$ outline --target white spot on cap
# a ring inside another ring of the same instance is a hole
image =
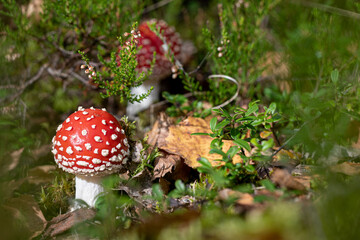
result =
[[[88,160],[92,157],[89,156],[81,156],[85,159]]]
[[[109,123],[113,124],[112,123],[114,122],[110,120]]]
[[[70,122],[70,118],[67,118],[65,122],[68,123]]]
[[[80,118],[76,116],[74,118],[75,120],[79,120]]]
[[[124,138],[123,141],[125,145],[128,145],[128,142],[126,138]]]
[[[104,135],[106,135],[106,132],[108,132],[104,129],[101,130]]]
[[[100,164],[101,162],[101,160],[96,158],[95,158],[92,160],[93,164]],[[96,169],[96,168],[95,167],[95,169]]]
[[[56,141],[56,145],[58,146],[62,146],[61,145],[60,141]]]
[[[82,151],[82,148],[78,146],[74,146],[74,148],[78,151]]]
[[[62,126],[62,124],[60,124],[57,129],[56,131],[57,131],[61,130]]]
[[[125,134],[125,132],[122,128],[121,130],[121,133],[124,134]]]
[[[90,126],[94,129],[96,128],[96,125],[94,125]]]
[[[96,142],[102,142],[102,140],[100,136],[95,136],[94,139]]]
[[[59,151],[63,151],[64,150],[62,146],[61,148],[60,146]]]
[[[123,163],[124,164],[127,164],[125,163],[129,160],[128,159],[127,157],[123,158],[122,164]]]
[[[85,147],[87,150],[91,150],[91,144],[89,143],[85,143]]]
[[[78,109],[78,111],[83,111],[85,109],[81,106],[79,106]]]
[[[69,166],[69,163],[66,161],[62,161],[61,165],[62,164],[64,166]]]
[[[103,125],[106,125],[106,121],[104,119],[101,121]]]
[[[117,150],[114,146],[111,150],[111,153],[113,153],[117,151]]]
[[[111,126],[108,127],[111,129],[113,129],[113,127]]]
[[[120,143],[115,147],[118,149],[122,148],[121,147],[121,144]]]
[[[106,111],[106,108],[102,108],[102,111]]]
[[[67,140],[67,136],[62,136],[63,141],[66,141]]]
[[[69,131],[72,130],[72,126],[69,126],[69,127],[65,129],[65,130]]]
[[[111,144],[107,141],[106,140],[106,145],[110,145]]]
[[[85,111],[84,110],[83,115],[87,115],[88,113],[89,112]]]
[[[85,130],[82,130],[82,135],[85,136],[87,135],[87,130],[83,129]]]
[[[70,154],[69,155],[73,154],[73,151],[71,147],[70,146],[66,149],[66,153]]]
[[[91,164],[90,163],[89,168],[93,168],[95,167]]]
[[[102,171],[106,170],[105,169],[105,165],[101,165],[99,170]]]
[[[76,159],[81,158],[81,155],[76,155]]]
[[[108,156],[109,152],[109,150],[108,149],[104,149],[101,151],[101,155],[105,157]]]
[[[89,121],[94,118],[94,115],[90,116],[92,117],[87,118],[87,121]]]
[[[62,161],[63,156],[59,154],[58,155],[58,160],[61,161]]]
[[[88,162],[84,161],[77,161],[76,163],[77,165],[86,167],[90,164]]]
[[[57,150],[55,149],[53,149],[52,152],[55,156],[57,154]]]
[[[112,134],[111,137],[112,140],[116,140],[118,136],[116,134]]]
[[[115,155],[113,156],[108,160],[112,161],[116,161],[117,156]]]
[[[96,109],[92,106],[89,108],[92,110]]]
[[[100,149],[95,149],[94,152],[96,154],[100,153],[97,151]]]

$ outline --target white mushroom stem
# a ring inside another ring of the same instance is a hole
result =
[[[136,102],[132,103],[128,103],[126,110],[127,114],[127,116],[131,119],[135,119],[135,116],[140,112],[150,107],[154,102],[159,101],[159,97],[160,91],[159,83],[157,79],[150,79],[146,81],[140,86],[135,88],[131,89],[132,94],[140,95],[141,94],[147,93],[149,89],[153,86],[153,90],[150,95],[141,102],[140,103]]]
[[[83,176],[77,175],[75,179],[75,184],[76,190],[75,199],[80,199],[86,202],[90,207],[94,207],[98,195],[104,192],[104,189],[102,185],[102,177],[92,176]],[[77,203],[74,209],[78,208]]]

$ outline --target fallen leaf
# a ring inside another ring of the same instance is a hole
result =
[[[85,221],[94,218],[96,213],[94,209],[82,208],[80,208],[80,209],[60,215],[54,218],[49,222],[46,230],[43,235],[45,238],[50,237],[54,237],[68,230],[77,224]]]
[[[330,167],[330,168],[333,172],[342,173],[351,176],[355,175],[359,175],[360,173],[360,164],[358,163],[343,162],[343,163],[336,165]]]
[[[7,171],[10,171],[14,169],[18,164],[22,153],[24,149],[25,148],[21,148],[15,151],[10,154],[11,159],[10,164],[7,168]]]
[[[53,165],[43,165],[41,166],[35,167],[29,170],[26,179],[29,183],[36,184],[41,184],[45,183],[52,182],[53,178],[53,174],[51,172],[55,170],[57,168]]]
[[[47,145],[42,145],[42,146],[32,151],[32,153],[34,157],[34,158],[38,158],[44,156],[50,152],[51,150],[51,144],[45,144]]]
[[[284,187],[291,190],[298,190],[302,191],[306,190],[305,186],[298,181],[286,170],[280,169],[276,169],[271,175],[271,179],[273,182],[281,187]]]
[[[11,198],[4,204],[4,208],[8,211],[12,213],[12,214],[19,223],[29,231],[23,234],[29,235],[29,239],[33,238],[37,236],[42,233],[46,226],[47,222],[43,214],[33,196],[24,194],[19,197],[15,198]]]
[[[172,173],[176,166],[179,166],[177,165],[181,164],[181,160],[180,156],[171,154],[168,154],[164,157],[160,157],[155,160],[154,166],[154,174],[153,179],[163,177],[168,173]]]
[[[188,166],[195,168],[200,166],[198,160],[201,156],[207,158],[212,165],[219,165],[219,161],[215,161],[222,158],[220,154],[210,154],[210,144],[213,139],[209,136],[201,135],[190,135],[193,133],[209,133],[211,132],[208,121],[200,118],[189,117],[176,125],[171,124],[173,123],[163,113],[155,124],[153,129],[149,132],[148,137],[149,135],[148,143],[168,153],[180,156]],[[233,145],[232,141],[224,140],[223,152],[225,152]],[[241,161],[240,156],[236,155],[233,160],[236,163]]]
[[[218,196],[220,200],[224,201],[230,198],[236,198],[236,203],[240,205],[253,205],[254,203],[254,199],[252,195],[248,193],[243,193],[229,189],[223,189],[219,191]]]

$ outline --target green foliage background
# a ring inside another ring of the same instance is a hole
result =
[[[359,217],[359,203],[358,179],[329,173],[325,166],[337,162],[350,161],[358,162],[359,158],[349,146],[358,140],[360,122],[359,89],[359,64],[360,50],[358,41],[360,33],[359,17],[360,4],[355,1],[330,0],[326,1],[242,1],[238,0],[206,1],[174,0],[159,8],[149,9],[159,1],[118,1],[90,0],[44,1],[42,13],[28,16],[23,9],[30,1],[2,0],[0,7],[0,153],[0,202],[1,207],[0,224],[6,231],[5,239],[21,239],[30,237],[31,233],[21,221],[29,221],[26,216],[19,222],[7,208],[9,199],[20,198],[29,193],[41,205],[47,221],[68,207],[67,201],[73,190],[71,177],[56,170],[49,173],[53,180],[39,185],[28,181],[29,171],[39,166],[54,165],[50,151],[39,154],[36,150],[50,143],[57,125],[79,105],[105,107],[119,115],[124,113],[124,104],[115,96],[105,99],[101,98],[98,90],[88,82],[80,67],[83,62],[77,50],[82,50],[97,69],[102,67],[98,54],[110,61],[111,53],[116,51],[119,43],[117,38],[130,29],[133,24],[147,18],[165,19],[169,24],[174,26],[184,39],[190,39],[198,50],[185,70],[189,72],[205,60],[197,74],[203,77],[209,74],[226,74],[239,80],[241,90],[239,99],[224,108],[231,113],[241,104],[240,99],[260,100],[264,105],[275,103],[283,119],[274,126],[284,147],[296,150],[304,154],[303,164],[312,164],[321,168],[326,184],[320,187],[315,194],[324,194],[315,206],[298,209],[291,204],[278,203],[272,208],[258,217],[241,218],[216,206],[211,205],[204,207],[203,215],[189,227],[183,236],[201,239],[211,236],[215,239],[232,238],[239,235],[252,236],[262,233],[284,239],[305,239],[310,235],[315,239],[355,239],[358,235],[358,228],[354,225]],[[214,81],[205,82],[203,94],[196,95],[196,101],[184,107],[185,98],[166,96],[174,103],[168,112],[178,115],[195,110],[197,116],[207,116],[202,107],[205,102],[217,105],[229,99],[237,89],[232,83]],[[287,74],[280,76],[264,76],[263,72],[267,67],[264,63],[270,51],[281,54],[281,63],[286,65]],[[168,225],[159,238],[182,239],[177,226]],[[184,82],[201,81],[201,77],[183,74]],[[100,229],[94,236],[109,237],[109,229]],[[127,199],[114,199],[112,204],[131,205]],[[129,233],[129,239],[142,238],[136,231]],[[42,189],[53,185],[62,186],[45,193]],[[56,208],[47,200],[56,196]],[[118,225],[126,229],[125,219]],[[311,213],[301,212],[304,208]],[[20,155],[14,158],[16,150]],[[184,191],[179,184],[178,191]],[[110,238],[117,238],[116,232]],[[220,232],[229,233],[225,237]]]

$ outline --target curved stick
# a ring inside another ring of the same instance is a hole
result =
[[[213,109],[217,109],[221,108],[225,106],[231,102],[236,99],[236,98],[239,94],[240,89],[240,85],[238,81],[235,79],[229,76],[220,74],[214,74],[216,75],[211,75],[208,77],[209,79],[214,78],[223,78],[229,80],[237,85],[237,90],[235,94],[229,99],[223,103],[219,105],[212,108]]]

